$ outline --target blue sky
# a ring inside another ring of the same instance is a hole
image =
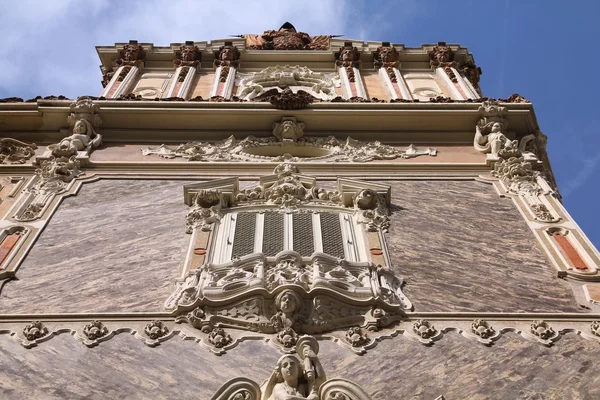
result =
[[[598,48],[600,2],[582,0],[569,3],[550,0],[461,1],[427,0],[378,2],[321,0],[260,2],[256,1],[202,1],[180,0],[173,2],[154,0],[135,1],[33,0],[3,0],[1,4],[0,27],[0,98],[14,96],[29,98],[39,95],[62,94],[72,98],[86,94],[97,95],[101,92],[99,62],[94,46],[125,42],[131,39],[162,45],[189,40],[207,40],[225,37],[230,34],[255,33],[277,28],[288,19],[299,30],[312,34],[343,34],[353,39],[390,41],[412,47],[444,41],[468,47],[483,70],[481,85],[485,97],[506,97],[516,92],[533,101],[541,130],[549,137],[548,150],[566,208],[596,246],[600,248],[600,215],[595,205],[600,192],[600,119],[598,112],[597,92],[600,87],[596,70],[600,62],[600,52]]]

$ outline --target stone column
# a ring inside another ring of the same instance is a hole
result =
[[[176,58],[173,63],[176,70],[168,90],[164,97],[168,98],[172,97],[176,97],[185,99],[188,95],[191,87],[191,83],[196,73],[198,65],[201,62],[202,54],[199,48],[195,46],[193,41],[186,41],[184,45],[180,46],[180,50],[176,54]]]
[[[218,51],[215,51],[215,59],[213,64],[215,68],[215,78],[212,90],[211,91],[211,98],[218,98],[229,99],[231,98],[235,81],[236,72],[239,67],[240,52],[236,46],[233,46],[232,42],[225,42],[224,46],[220,47]]]
[[[360,65],[360,51],[355,47],[353,47],[351,42],[346,42],[344,47],[342,47],[337,55],[336,65],[344,88],[345,94],[347,99],[358,98],[367,98],[366,91],[362,82],[359,69]]]
[[[391,46],[390,42],[384,42],[374,53],[374,64],[385,87],[391,100],[403,99],[408,100],[412,100],[412,96],[399,70],[399,54],[395,47]]]

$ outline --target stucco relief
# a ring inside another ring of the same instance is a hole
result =
[[[33,156],[37,147],[35,144],[28,144],[12,138],[2,138],[0,141],[0,164],[23,164]]]
[[[312,72],[308,67],[297,65],[278,65],[265,68],[261,72],[240,75],[239,89],[237,96],[244,100],[251,100],[261,96],[271,89],[275,89],[281,91],[286,88],[291,89],[294,93],[301,89],[318,99],[328,101],[337,97],[335,90],[340,84],[337,74]]]

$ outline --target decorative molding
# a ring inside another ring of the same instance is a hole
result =
[[[12,138],[0,138],[0,164],[24,164],[28,160],[35,155],[35,151],[38,147],[34,144],[28,144]]]
[[[169,148],[164,145],[155,148],[149,147],[141,150],[143,155],[157,155],[168,159],[183,158],[189,161],[212,162],[242,162],[246,161],[271,162],[280,162],[284,161],[297,162],[325,161],[342,162],[366,162],[376,160],[408,159],[423,155],[436,156],[438,151],[432,148],[420,149],[411,144],[407,149],[403,150],[377,142],[361,142],[348,137],[344,142],[332,136],[326,137],[309,137],[303,136],[304,124],[295,121],[294,117],[283,117],[279,122],[275,122],[273,131],[274,137],[266,138],[260,138],[249,136],[240,141],[231,136],[227,139],[215,143],[203,142],[191,142],[180,145],[174,149]]]
[[[335,88],[341,86],[334,74],[329,74],[314,72],[305,66],[295,65],[277,65],[268,67],[259,72],[241,75],[240,73],[240,79],[238,93],[238,97],[244,100],[251,100],[266,95],[267,92],[274,89],[280,92],[287,88],[297,91],[301,89],[318,99],[326,101],[331,100],[337,96]]]

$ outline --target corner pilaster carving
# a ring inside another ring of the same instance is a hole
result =
[[[349,82],[356,82],[356,76],[354,69],[360,68],[360,52],[357,47],[354,47],[350,44],[341,48],[337,54],[336,66],[344,68],[346,72]]]

